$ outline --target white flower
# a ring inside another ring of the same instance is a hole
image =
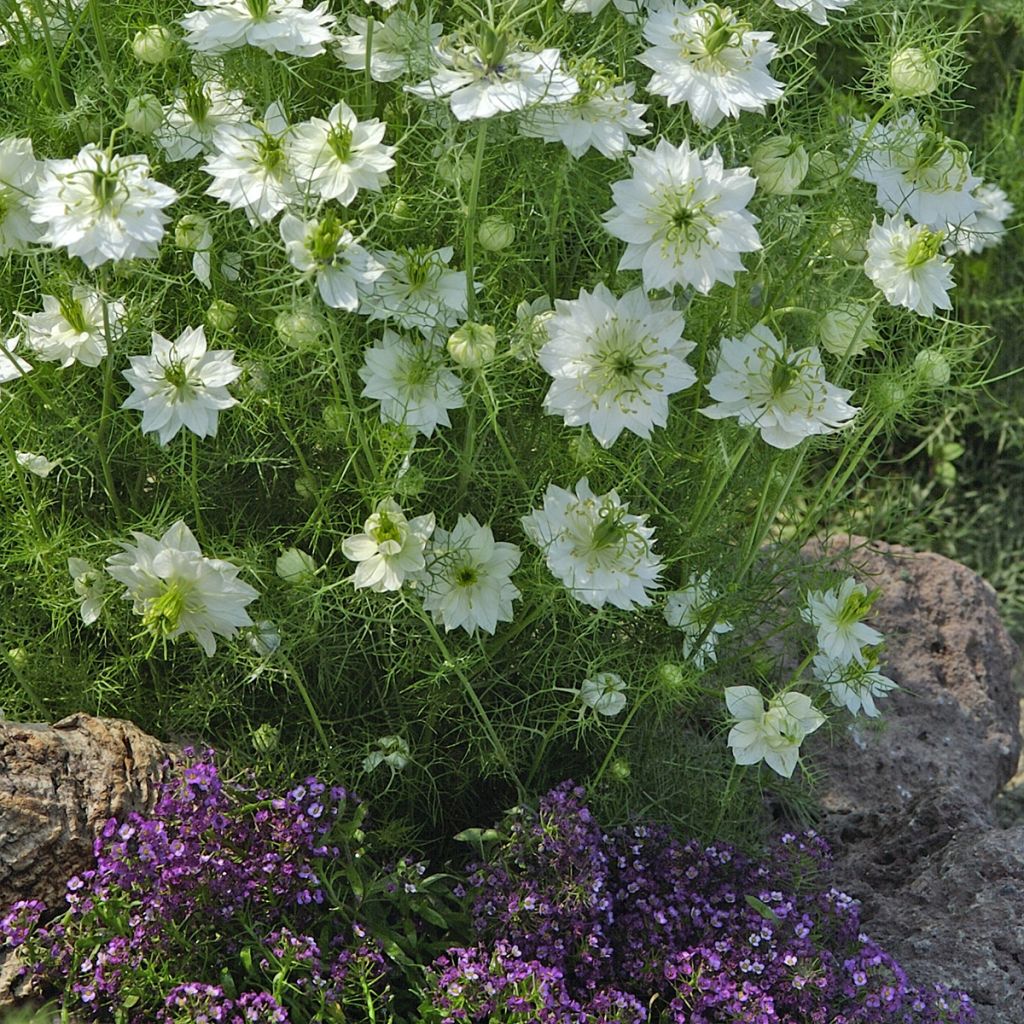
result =
[[[52,45],[63,46],[71,33],[76,14],[84,7],[87,0],[16,0],[3,6],[10,12],[0,18],[0,47],[24,37],[42,41],[48,37]]]
[[[1000,243],[1005,232],[1004,222],[1013,214],[1015,208],[1001,187],[990,183],[983,183],[975,189],[973,195],[979,206],[973,219],[960,225],[950,225],[950,234],[944,245],[944,250],[949,256],[958,251],[965,253],[977,253]]]
[[[621,712],[626,706],[627,698],[625,693],[626,685],[623,679],[615,673],[605,671],[596,673],[592,678],[585,679],[581,684],[578,693],[581,703],[586,707],[592,708],[596,713],[609,717],[613,717]]]
[[[669,104],[688,103],[692,118],[703,127],[715,127],[724,116],[737,117],[743,110],[763,113],[767,104],[777,101],[783,94],[782,84],[769,76],[768,65],[778,50],[770,32],[754,32],[729,9],[710,2],[693,7],[681,2],[667,4],[651,13],[643,28],[643,37],[652,45],[636,59],[655,72],[647,87],[649,92],[664,96]]]
[[[478,628],[490,634],[494,633],[498,622],[511,621],[513,617],[512,602],[521,595],[509,578],[520,562],[520,549],[511,543],[495,542],[491,528],[480,525],[473,515],[461,515],[452,532],[436,528],[428,553],[423,605],[436,622],[443,623],[446,631],[461,627],[471,634]]]
[[[755,225],[759,219],[745,209],[755,191],[756,181],[745,168],[726,170],[716,147],[705,161],[685,141],[677,148],[662,138],[654,151],[642,148],[629,158],[634,172],[633,178],[612,184],[615,206],[604,214],[608,233],[628,243],[617,269],[641,269],[645,289],[671,288],[676,284],[690,285],[706,295],[718,280],[732,286],[735,272],[744,269],[738,254],[762,248]]]
[[[259,595],[255,589],[237,578],[240,570],[229,562],[203,556],[197,541],[183,521],[179,520],[158,540],[140,532],[132,531],[136,544],[121,543],[124,552],[107,558],[107,573],[127,588],[125,598],[133,601],[133,612],[143,617],[143,625],[156,636],[170,640],[188,632],[209,657],[216,651],[215,635],[233,638],[239,628],[254,625],[245,608]]]
[[[814,708],[810,698],[798,692],[790,691],[772,698],[766,709],[763,698],[756,688],[749,686],[726,687],[724,693],[728,710],[737,721],[729,733],[728,742],[737,764],[750,765],[764,760],[774,771],[787,778],[791,777],[799,756],[799,747],[805,737],[825,723],[825,717]]]
[[[230,350],[208,351],[203,326],[186,329],[174,343],[154,331],[152,336],[153,344],[151,356],[130,356],[131,368],[121,372],[134,390],[121,407],[143,411],[141,428],[144,433],[158,431],[160,444],[165,445],[184,427],[201,437],[216,436],[219,411],[237,404],[237,400],[228,393],[227,386],[241,375],[241,368],[233,363],[234,352]]]
[[[16,336],[0,342],[0,383],[5,383],[19,378],[32,370],[32,366],[28,362],[13,354],[20,341],[20,337]]]
[[[41,231],[31,218],[30,200],[35,196],[40,164],[34,157],[31,140],[26,138],[5,138],[0,141],[0,256],[12,251],[21,251],[28,245],[39,240]]]
[[[856,715],[862,711],[868,717],[879,717],[880,713],[874,701],[875,697],[883,697],[896,687],[896,682],[877,671],[877,658],[872,657],[865,666],[856,662],[846,663],[819,651],[813,658],[813,676],[823,684],[835,706],[846,707],[851,714]]]
[[[715,620],[713,613],[718,594],[710,585],[710,572],[691,574],[687,584],[683,589],[666,593],[666,603],[663,613],[666,623],[672,628],[680,630],[683,634],[683,653],[699,669],[703,669],[708,662],[714,663],[717,659],[717,646],[718,636],[733,631],[733,626],[728,622]]]
[[[163,123],[153,135],[169,161],[178,161],[193,158],[213,148],[214,135],[219,128],[251,119],[253,111],[246,104],[242,90],[228,88],[217,80],[195,81],[178,90],[174,99],[165,110]]]
[[[628,136],[649,134],[649,128],[643,118],[647,105],[631,102],[636,83],[616,84],[603,77],[593,77],[593,81],[586,81],[581,92],[567,103],[536,106],[524,114],[520,123],[520,134],[543,139],[547,142],[561,142],[578,159],[592,146],[609,159],[616,159],[635,148]]]
[[[80,615],[85,625],[90,625],[97,620],[101,612],[106,585],[105,580],[100,570],[96,570],[82,558],[70,557],[67,564],[69,572],[73,580],[73,588],[80,601]]]
[[[430,340],[405,338],[386,328],[380,343],[366,350],[364,364],[358,372],[365,385],[361,395],[381,402],[381,421],[402,424],[429,437],[438,425],[451,426],[447,411],[464,406],[459,378],[444,365],[444,349]]]
[[[608,449],[625,429],[647,439],[653,426],[664,427],[668,421],[668,396],[694,384],[697,376],[684,359],[696,344],[682,339],[685,317],[672,309],[672,300],[650,300],[640,287],[617,299],[602,283],[591,294],[582,289],[577,301],[555,300],[555,315],[544,323],[550,338],[537,355],[539,363],[554,379],[544,401],[545,412],[561,414],[569,426],[589,425],[596,439]]]
[[[368,588],[375,592],[398,591],[408,577],[425,569],[424,549],[435,527],[435,518],[432,512],[408,521],[399,505],[389,497],[378,504],[376,510],[364,523],[364,532],[345,538],[342,543],[342,553],[348,558],[359,563],[350,581],[357,588]]]
[[[254,228],[261,221],[271,221],[284,207],[301,202],[303,197],[287,156],[286,139],[291,130],[280,102],[276,101],[268,107],[263,121],[254,123],[243,122],[223,125],[214,132],[213,143],[215,152],[207,157],[203,167],[214,178],[206,193],[226,203],[231,209],[244,209]]]
[[[287,148],[293,174],[303,191],[317,195],[323,200],[335,199],[343,205],[350,205],[360,189],[379,191],[386,182],[387,172],[396,165],[392,155],[396,148],[381,143],[387,126],[375,118],[360,123],[351,109],[342,101],[331,109],[326,119],[314,118],[294,126],[288,138]]]
[[[805,14],[818,24],[823,25],[828,25],[827,13],[831,11],[841,11],[853,4],[856,0],[774,0],[775,4],[782,9],[792,11],[799,11]]]
[[[861,621],[869,611],[877,594],[869,595],[866,586],[849,576],[839,587],[823,591],[810,591],[807,595],[807,605],[801,611],[801,619],[817,627],[817,643],[821,652],[843,665],[855,662],[866,666],[868,657],[863,648],[876,646],[883,641],[882,633]]]
[[[453,328],[466,319],[468,302],[466,272],[448,269],[455,249],[447,246],[437,250],[407,249],[399,252],[383,251],[373,254],[386,269],[375,281],[373,289],[360,305],[359,312],[373,320],[392,320],[405,330],[418,330],[428,336],[439,330]]]
[[[352,311],[358,307],[361,296],[370,290],[374,281],[384,272],[384,267],[360,245],[356,242],[352,234],[343,228],[332,210],[328,210],[321,220],[304,221],[288,212],[283,216],[280,225],[280,234],[290,261],[295,268],[305,273],[315,274],[317,286],[322,299],[330,307]]]
[[[37,194],[30,202],[32,220],[46,228],[38,240],[45,244],[66,247],[70,256],[79,256],[91,270],[110,260],[155,258],[169,218],[163,209],[178,198],[175,190],[151,179],[148,157],[144,155],[121,156],[108,154],[90,142],[74,159],[46,161],[37,188]]]
[[[42,360],[61,363],[62,367],[68,367],[77,362],[95,368],[107,354],[107,329],[112,339],[117,338],[123,331],[120,322],[125,312],[124,303],[117,300],[106,303],[100,293],[87,286],[75,285],[70,296],[62,298],[44,294],[42,298],[43,310],[30,314],[17,314],[25,327],[25,342]],[[106,324],[105,328],[104,306],[106,306]]]
[[[393,772],[403,769],[409,762],[411,753],[407,742],[399,735],[387,735],[379,738],[373,751],[364,758],[363,765],[364,771],[370,772],[382,764],[387,764]]]
[[[600,496],[594,495],[585,476],[576,485],[574,494],[551,483],[545,492],[543,509],[535,510],[521,519],[526,535],[544,550],[547,566],[577,600],[600,610],[607,603],[627,611],[651,605],[652,600],[646,590],[660,588],[661,558],[652,551],[654,528],[645,526],[646,516],[627,515],[628,505],[622,503],[614,490]]]
[[[315,579],[317,568],[315,560],[308,552],[295,547],[291,547],[282,551],[275,561],[275,571],[279,578],[292,585],[307,583]]]
[[[302,57],[311,57],[324,52],[325,45],[331,41],[335,20],[326,2],[319,3],[313,10],[305,10],[301,0],[192,0],[202,10],[189,13],[180,21],[186,32],[186,44],[200,52],[219,53],[248,44],[272,54],[279,52]]]
[[[415,12],[397,10],[390,13],[383,22],[354,15],[348,16],[348,23],[354,35],[340,37],[335,51],[340,61],[351,70],[364,72],[368,45],[370,50],[370,77],[375,81],[383,83],[393,81],[405,75],[416,76],[428,73],[436,59],[434,53],[444,28],[441,24],[417,16]]]
[[[448,97],[452,113],[460,122],[524,109],[537,103],[558,103],[568,101],[579,89],[574,78],[561,70],[559,49],[546,49],[538,53],[521,50],[510,50],[507,40],[489,33],[493,38],[480,46],[439,46],[435,56],[444,65],[425,82],[405,89],[425,100]]]
[[[851,126],[855,146],[865,147],[850,174],[857,178],[876,185],[876,199],[881,209],[890,214],[905,214],[918,223],[939,231],[945,231],[948,225],[970,227],[981,204],[972,192],[983,180],[971,173],[965,147],[939,134],[923,129],[912,110],[893,122],[878,127],[868,136],[868,124],[854,120]]]
[[[47,478],[51,471],[60,465],[60,460],[52,462],[42,454],[19,451],[14,454],[18,464],[28,471],[42,478]]]
[[[853,392],[828,383],[817,347],[787,352],[784,342],[777,338],[767,325],[759,324],[742,338],[722,338],[716,371],[708,386],[709,395],[717,403],[699,410],[713,419],[736,417],[740,426],[757,426],[765,443],[781,449],[793,448],[808,436],[831,433],[842,428],[860,411],[847,403]]]
[[[908,308],[923,316],[933,316],[936,309],[948,310],[953,307],[947,291],[953,287],[951,264],[940,252],[945,236],[944,232],[933,231],[924,225],[914,225],[901,216],[887,216],[881,225],[873,222],[866,245],[865,272],[892,305]]]

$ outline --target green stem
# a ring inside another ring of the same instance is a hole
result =
[[[357,406],[349,375],[346,371],[346,364],[337,323],[333,317],[328,319],[331,342],[337,365],[337,374],[343,390],[350,417],[350,422],[354,422],[359,444],[365,458],[370,476],[375,481],[378,476],[378,468],[373,450],[365,430],[363,417]],[[353,460],[361,490],[365,488],[365,482],[359,472],[358,464]]]
[[[468,319],[472,320],[476,316],[477,306],[474,284],[475,268],[475,254],[477,223],[477,209],[480,181],[487,136],[488,118],[478,120],[477,138],[467,211],[464,245]]]
[[[43,4],[38,4],[37,13],[42,30],[43,38],[49,66],[54,97],[61,108],[64,112],[69,112],[71,108],[64,91],[60,76],[60,69],[56,56],[48,19]],[[15,4],[13,8],[19,18],[21,18],[20,5]]]
[[[316,733],[323,747],[335,779],[341,779],[343,776],[335,757],[334,751],[322,721],[317,711],[302,677],[295,665],[278,651],[275,656],[294,684],[305,706]]]
[[[199,458],[198,451],[198,437],[194,434],[190,435],[191,446],[190,484],[192,493],[193,509],[198,537],[202,546],[207,548],[208,542],[201,510],[198,465]]]
[[[710,486],[715,477],[714,473],[709,472],[705,474],[702,490],[690,519],[689,530],[691,534],[696,533],[709,510],[715,508],[719,498],[732,480],[750,449],[754,439],[754,431],[748,430],[745,439],[733,457],[728,461],[725,471],[718,475],[717,482]]]
[[[371,74],[371,65],[372,47],[375,24],[375,20],[371,13],[367,15],[367,28],[364,73],[364,106],[367,117],[372,117],[374,108],[373,103],[373,80]]]
[[[106,37],[99,10],[100,0],[89,0],[89,11],[99,53],[100,70],[109,96],[114,93],[114,81],[111,75],[112,64],[108,47]]]
[[[14,446],[9,437],[3,417],[0,417],[0,439],[13,469],[16,485],[21,493],[22,501],[33,527],[37,542],[40,546],[40,558],[45,562],[43,552],[49,543],[38,516],[35,499],[29,490],[28,483],[25,478],[26,469],[18,462]]]
[[[107,347],[107,355],[104,361],[103,393],[101,414],[95,437],[96,448],[104,480],[104,488],[113,508],[117,525],[120,527],[124,519],[124,511],[114,483],[106,444],[109,420],[112,413],[113,391],[113,340],[110,325],[109,311],[106,300],[106,273],[101,282],[101,299],[102,303],[104,335]]]

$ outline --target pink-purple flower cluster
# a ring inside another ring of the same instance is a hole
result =
[[[861,932],[857,903],[820,880],[828,852],[821,837],[787,835],[764,863],[751,860],[727,846],[679,842],[658,826],[638,825],[605,831],[593,820],[580,789],[566,783],[543,798],[535,812],[520,810],[511,817],[502,848],[472,874],[475,946],[450,950],[434,964],[434,1001],[445,1024],[510,1020],[563,1024],[656,1021],[669,1024],[967,1024],[975,1018],[969,999],[960,993],[912,987],[898,963]]]

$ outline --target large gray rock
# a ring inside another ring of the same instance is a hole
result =
[[[865,929],[896,956],[916,983],[940,982],[967,990],[978,1005],[978,1024],[1024,1024],[1024,826],[997,827],[994,800],[1015,771],[1021,747],[1018,698],[1013,673],[1020,654],[1000,620],[993,589],[972,571],[939,555],[915,553],[905,548],[844,537],[826,547],[809,546],[808,556],[826,554],[882,592],[869,621],[886,635],[887,655],[883,670],[903,688],[879,702],[884,718],[878,728],[860,719],[832,739],[816,738],[814,762],[824,772],[820,794],[826,814],[823,830],[835,847],[835,884],[861,901]]]

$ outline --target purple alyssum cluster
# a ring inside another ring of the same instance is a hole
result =
[[[861,931],[856,902],[820,881],[829,850],[821,837],[786,835],[764,863],[750,860],[728,846],[678,842],[659,826],[637,825],[604,832],[594,820],[579,789],[566,783],[542,799],[536,812],[520,809],[510,817],[502,847],[471,876],[476,945],[450,950],[434,964],[433,1018],[447,1024],[502,1021],[545,1024],[633,1024],[640,1021],[707,1024],[969,1024],[975,1015],[967,996],[946,990],[914,988],[897,962]]]

